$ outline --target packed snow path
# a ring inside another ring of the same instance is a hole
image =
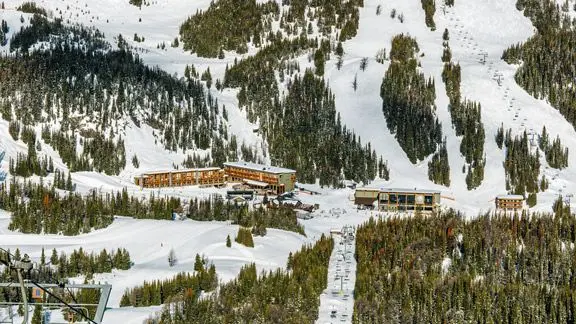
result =
[[[354,257],[355,245],[355,228],[351,226],[344,226],[342,229],[342,234],[334,236],[334,248],[330,258],[328,273],[328,282],[326,290],[322,294],[320,300],[319,316],[317,322],[318,324],[342,322],[351,323],[354,304],[354,289],[356,277],[356,261]]]

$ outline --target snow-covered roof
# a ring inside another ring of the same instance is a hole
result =
[[[389,193],[413,193],[434,194],[440,194],[441,192],[442,191],[434,190],[420,189],[414,188],[410,189],[406,188],[379,188],[380,192]]]
[[[220,170],[220,168],[216,167],[208,167],[204,168],[198,168],[184,169],[164,170],[156,171],[144,172],[141,176],[160,174],[171,173],[175,174],[176,173],[182,173],[193,172],[200,171],[198,172],[209,171],[213,171]]]
[[[372,188],[364,187],[362,188],[356,188],[356,191],[370,191],[368,192],[380,191],[380,189],[378,188]]]
[[[269,173],[279,174],[290,173],[296,173],[296,171],[291,169],[260,164],[253,163],[249,162],[240,161],[236,162],[224,162],[224,166],[234,167],[248,169],[256,171],[261,171]]]
[[[503,199],[518,200],[524,200],[524,196],[520,195],[499,195],[495,198],[499,199]]]
[[[243,179],[243,183],[244,182],[250,185],[261,187],[265,187],[269,185],[268,183],[264,182],[258,181],[247,179]]]

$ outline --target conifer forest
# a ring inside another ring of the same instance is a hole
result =
[[[576,0],[205,0],[42,0],[0,0],[0,322],[84,322],[86,314],[98,324],[367,323],[576,323],[576,220],[572,205],[576,191]]]

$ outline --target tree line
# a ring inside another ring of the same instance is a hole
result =
[[[544,126],[541,134],[538,141],[539,148],[544,152],[546,160],[551,168],[562,169],[568,167],[568,148],[563,147],[560,139],[558,135],[553,141],[551,141],[547,132],[545,126]]]
[[[226,70],[224,83],[225,87],[241,87],[238,95],[239,105],[247,110],[248,120],[258,123],[269,145],[272,163],[281,165],[297,170],[300,182],[314,182],[318,177],[321,185],[341,186],[343,178],[366,183],[375,178],[379,172],[388,180],[389,171],[385,163],[379,164],[376,154],[369,144],[364,146],[360,139],[343,125],[335,109],[334,96],[323,79],[319,77],[311,70],[307,70],[300,77],[296,66],[287,62],[281,63],[292,55],[311,47],[315,44],[302,36],[291,41],[275,38],[271,45],[265,47],[254,56],[245,59]],[[281,97],[276,75],[276,69],[281,69],[288,85],[285,95]]]
[[[433,79],[426,79],[424,75],[418,71],[418,61],[415,55],[420,51],[415,39],[407,35],[400,34],[393,37],[390,55],[391,63],[382,82],[380,95],[383,101],[383,111],[388,129],[394,134],[398,142],[412,163],[416,162],[435,152],[443,141],[441,125],[435,113],[435,88]]]
[[[56,249],[52,249],[50,256],[46,254],[43,247],[40,259],[38,270],[34,275],[37,281],[52,283],[57,283],[64,279],[81,275],[85,276],[88,280],[92,279],[94,274],[99,273],[110,273],[114,269],[123,270],[127,270],[131,268],[133,264],[130,258],[129,252],[123,248],[108,251],[104,249],[99,252],[86,252],[82,247],[68,255],[63,252],[58,253]],[[17,250],[16,255],[20,252]]]
[[[171,219],[173,211],[181,209],[181,201],[177,198],[157,198],[152,194],[147,200],[130,197],[125,187],[121,192],[100,194],[95,189],[86,195],[70,192],[61,194],[54,189],[45,187],[42,181],[38,184],[30,182],[21,183],[13,179],[8,187],[4,183],[0,192],[0,208],[12,212],[9,230],[17,230],[23,233],[37,233],[75,235],[106,227],[111,224],[115,215],[130,216],[138,218],[157,219]]]
[[[196,255],[195,269],[195,273],[191,274],[183,272],[178,274],[172,278],[164,280],[145,281],[141,286],[126,289],[121,299],[120,304],[121,307],[130,306],[135,306],[139,307],[165,304],[179,297],[183,297],[195,299],[199,297],[201,292],[211,292],[218,286],[218,279],[214,264],[208,264],[207,260],[201,259],[199,255]]]
[[[202,81],[192,78],[177,78],[157,68],[147,67],[138,56],[134,54],[121,35],[117,37],[119,50],[113,49],[98,29],[75,26],[65,26],[60,19],[51,20],[36,14],[30,20],[30,24],[13,35],[10,41],[11,55],[0,56],[0,112],[3,118],[21,127],[43,125],[43,139],[56,147],[71,170],[95,170],[115,175],[125,167],[125,151],[121,133],[133,123],[136,127],[146,124],[152,127],[155,143],[171,151],[213,149],[210,155],[217,156],[219,164],[223,158],[237,159],[237,153],[229,151],[227,127],[217,100],[205,88]],[[30,51],[31,45],[41,42],[37,49]],[[47,125],[60,124],[59,130]],[[75,152],[83,148],[81,156]],[[60,145],[60,139],[68,140]]]
[[[572,19],[565,9],[568,9],[567,2],[561,7],[556,1],[546,0],[517,0],[516,9],[523,11],[524,15],[530,19],[536,30],[535,34],[523,43],[519,43],[511,46],[503,52],[502,59],[511,64],[519,64],[515,77],[516,82],[529,93],[537,99],[545,99],[563,115],[567,121],[576,126],[576,114],[574,108],[576,104],[576,90],[571,85],[576,75],[576,62],[573,58],[576,54],[576,19]]]
[[[571,323],[576,317],[576,300],[573,278],[576,265],[576,254],[573,246],[576,239],[576,220],[560,199],[555,203],[554,213],[532,214],[524,213],[511,215],[487,214],[471,219],[452,211],[426,217],[372,219],[357,229],[356,257],[358,261],[353,322],[358,323],[529,323]]]
[[[34,14],[38,14],[43,16],[47,16],[47,13],[45,9],[39,6],[37,6],[35,2],[25,2],[18,6],[16,10],[19,11],[26,13]]]
[[[362,1],[349,1],[345,3],[337,1],[311,2],[305,1],[290,1],[282,4],[290,6],[280,19],[280,24],[286,33],[295,37],[285,37],[281,31],[267,33],[265,44],[255,55],[235,62],[233,66],[226,68],[222,86],[239,88],[238,99],[240,107],[246,110],[249,121],[260,124],[259,130],[268,142],[272,163],[296,169],[301,182],[314,182],[319,179],[321,185],[341,186],[343,178],[366,182],[370,181],[378,175],[388,178],[389,174],[386,163],[378,163],[378,158],[373,150],[343,126],[335,111],[333,94],[322,79],[314,75],[322,75],[322,69],[332,50],[336,50],[327,36],[309,37],[305,20],[318,17],[323,24],[321,30],[342,28],[340,38],[353,37],[357,28],[357,7],[363,5]],[[302,76],[294,57],[307,52],[314,53],[316,69],[312,71],[305,71]],[[309,5],[316,10],[306,10]],[[218,1],[213,4],[217,11]],[[293,34],[298,28],[302,30]]]
[[[258,3],[254,0],[219,0],[212,3],[206,11],[198,11],[180,26],[180,38],[184,45],[184,50],[188,50],[202,57],[224,57],[223,50],[232,51],[242,54],[248,51],[247,43],[251,42],[255,46],[261,46],[262,40],[271,29],[272,19],[277,20],[280,12],[278,5],[274,0],[262,3]]]
[[[160,314],[149,320],[150,323],[250,323],[254,322],[277,323],[311,323],[317,319],[320,300],[320,295],[327,285],[328,265],[333,246],[333,240],[323,235],[314,245],[304,246],[301,250],[289,256],[287,270],[279,270],[264,272],[259,275],[254,264],[244,266],[237,277],[229,283],[221,284],[215,292],[200,299],[197,294],[180,294],[171,299],[170,303],[166,304]]]
[[[461,98],[460,84],[461,82],[461,68],[459,64],[454,64],[451,60],[451,53],[449,45],[449,31],[445,29],[443,35],[443,42],[444,52],[442,58],[444,65],[442,75],[442,79],[445,84],[446,92],[449,99],[449,110],[451,114],[451,120],[457,136],[462,136],[462,140],[460,146],[460,151],[465,158],[466,165],[462,168],[464,173],[467,168],[466,182],[468,190],[476,189],[480,185],[484,178],[484,168],[486,163],[484,155],[485,129],[481,119],[481,108],[480,103]]]
[[[297,217],[295,211],[286,207],[270,208],[265,208],[263,205],[256,208],[251,208],[247,205],[240,205],[224,200],[219,195],[215,195],[207,199],[202,199],[194,198],[189,201],[187,217],[199,221],[230,221],[243,227],[258,229],[253,234],[265,234],[265,228],[275,228],[295,232],[305,236],[304,227],[298,223]]]
[[[525,196],[528,195],[527,203],[531,207],[535,205],[537,201],[537,192],[546,190],[547,186],[546,178],[539,179],[540,165],[540,150],[532,150],[526,131],[520,136],[516,136],[512,137],[510,128],[504,138],[504,143],[506,150],[506,154],[504,163],[504,167],[506,176],[506,190],[511,193]],[[503,128],[498,132],[503,132]]]

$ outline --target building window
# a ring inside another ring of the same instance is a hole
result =
[[[406,195],[404,194],[399,194],[398,196],[398,200],[399,204],[404,205],[406,204]]]
[[[432,205],[433,203],[433,196],[431,195],[425,195],[424,200],[425,205]]]
[[[415,203],[415,195],[411,194],[412,195],[407,195],[407,204],[412,205],[416,204]]]
[[[389,200],[390,204],[397,204],[397,195],[395,194],[390,194],[389,196]]]

